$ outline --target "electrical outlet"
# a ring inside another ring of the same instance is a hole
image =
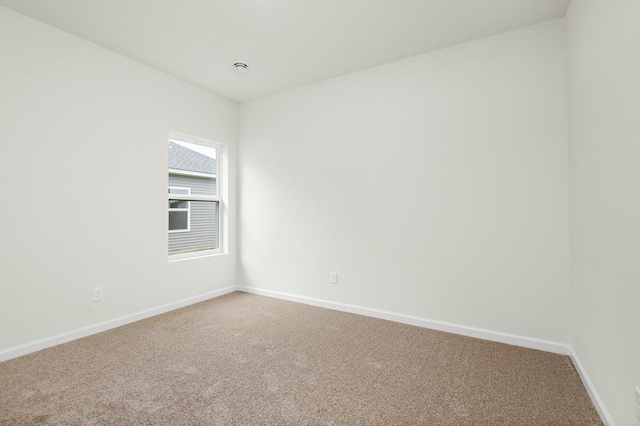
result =
[[[93,301],[101,301],[103,297],[103,291],[102,287],[95,287],[93,290]]]
[[[330,275],[330,283],[333,284],[337,284],[338,280],[338,274],[335,272],[331,272]]]

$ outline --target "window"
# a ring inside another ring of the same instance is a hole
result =
[[[168,253],[171,260],[198,256],[221,252],[221,220],[220,216],[222,199],[221,194],[221,145],[190,137],[170,137],[168,145]]]

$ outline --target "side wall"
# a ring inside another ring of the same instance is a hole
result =
[[[564,343],[569,342],[568,177],[566,110],[566,62],[564,20],[560,19],[408,59],[240,104],[240,137],[242,162],[240,168],[241,280],[249,286]],[[331,270],[339,274],[338,285],[328,284]]]
[[[235,192],[236,140],[236,104],[58,30],[0,7],[0,115],[2,134],[0,151],[3,210],[0,231],[0,350],[24,344],[236,284],[235,199],[230,199],[227,225],[230,238],[229,254],[194,260],[168,263],[167,245],[167,142],[170,131],[214,140],[227,145],[230,194]],[[104,300],[92,303],[92,288],[103,286]]]
[[[573,0],[567,13],[569,49],[569,81],[571,200],[572,329],[572,346],[617,426],[640,425],[635,413],[634,388],[640,384],[640,2],[633,0]]]

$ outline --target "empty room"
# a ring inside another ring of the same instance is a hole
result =
[[[3,203],[0,238],[0,425],[573,425],[640,426],[640,0],[0,0],[0,153]]]

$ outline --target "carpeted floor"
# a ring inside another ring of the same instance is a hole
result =
[[[568,357],[496,343],[243,293],[235,293],[0,364],[0,425],[12,425],[362,425],[602,425]]]

